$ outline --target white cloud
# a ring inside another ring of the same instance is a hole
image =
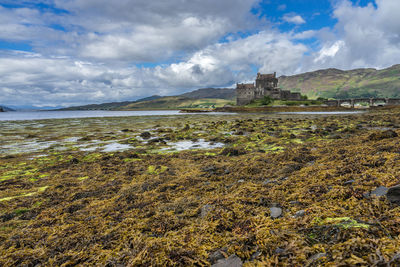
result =
[[[400,6],[398,0],[376,0],[376,5],[358,6],[347,0],[342,0],[335,5],[332,15],[338,21],[334,27],[298,32],[296,25],[307,23],[299,14],[287,13],[282,20],[295,24],[293,31],[285,33],[266,26],[249,11],[259,0],[196,0],[190,1],[172,0],[168,1],[128,0],[113,1],[113,9],[106,0],[57,0],[47,2],[70,12],[57,14],[47,10],[38,11],[33,4],[23,8],[5,8],[0,6],[0,39],[10,42],[29,41],[35,52],[3,52],[0,56],[0,104],[67,105],[129,100],[154,94],[171,95],[202,87],[215,86],[226,86],[239,82],[253,80],[255,69],[265,73],[277,71],[279,76],[330,67],[345,69],[364,67],[386,67],[400,62]],[[139,62],[154,62],[159,66],[140,68],[134,65]],[[241,31],[249,35],[242,37],[237,33]],[[58,25],[66,30],[59,29],[53,25]]]
[[[376,0],[376,7],[372,4],[363,7],[354,5],[348,0],[343,0],[336,5],[332,14],[338,21],[333,30],[324,29],[319,32],[319,36],[321,44],[321,49],[312,55],[313,58],[303,64],[302,70],[304,70],[333,67],[342,69],[363,68],[367,67],[384,68],[400,62],[400,15],[400,5],[398,0]]]
[[[322,62],[326,61],[328,58],[333,58],[344,45],[344,42],[340,40],[341,41],[337,41],[331,45],[324,45],[320,51],[319,50],[318,55],[314,60],[315,63]]]
[[[211,86],[228,86],[237,82],[253,79],[252,66],[256,66],[261,72],[271,72],[276,71],[281,74],[295,71],[304,53],[307,49],[304,45],[292,43],[290,35],[273,32],[260,32],[260,33],[226,43],[216,43],[194,53],[185,61],[164,66],[158,66],[154,68],[144,68],[117,66],[109,66],[102,64],[78,60],[66,57],[47,57],[36,54],[25,53],[6,55],[0,58],[0,89],[3,93],[0,97],[0,103],[12,104],[19,103],[39,105],[53,105],[57,103],[64,106],[89,103],[96,103],[110,101],[121,101],[156,94],[169,95],[181,93],[190,89]],[[10,91],[6,88],[12,88],[16,91]]]
[[[283,17],[283,20],[289,23],[298,24],[303,24],[307,22],[299,15],[294,14],[290,13],[289,14],[285,14]]]

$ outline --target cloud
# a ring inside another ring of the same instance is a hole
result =
[[[60,105],[64,106],[103,102],[132,100],[154,94],[171,95],[203,87],[220,87],[231,86],[238,82],[253,80],[256,71],[267,73],[277,71],[279,76],[332,67],[346,69],[365,67],[386,67],[400,62],[400,6],[397,0],[376,0],[375,5],[359,6],[347,0],[342,0],[333,5],[332,16],[337,22],[333,27],[300,31],[296,25],[307,23],[299,14],[289,13],[282,17],[284,21],[295,24],[290,32],[283,32],[258,18],[251,9],[261,1],[255,0],[198,0],[188,1],[174,0],[166,1],[124,0],[116,1],[111,9],[107,0],[57,0],[45,2],[50,7],[38,9],[33,1],[14,0],[9,3],[23,8],[6,8],[0,5],[0,39],[7,42],[28,42],[33,48],[32,52],[0,51],[0,103],[12,105]],[[152,63],[142,65],[151,67],[137,67],[139,63]]]
[[[0,6],[0,39],[11,41],[28,41],[35,51],[46,54],[63,55],[101,61],[148,62],[162,61],[201,49],[227,35],[251,29],[261,22],[250,11],[260,0],[221,0],[216,2],[211,0],[196,0],[183,2],[179,0],[159,1],[137,0],[133,1],[127,0],[116,1],[111,8],[108,0],[56,0],[48,3],[49,8],[39,9],[35,8],[34,2],[15,1],[14,6],[22,5],[26,7],[18,8],[7,8]]]
[[[113,65],[109,66],[105,64],[80,60],[68,57],[50,57],[32,53],[15,53],[5,54],[0,57],[0,103],[15,105],[15,103],[37,105],[58,105],[65,106],[112,101],[121,101],[156,94],[167,95],[178,94],[191,89],[212,86],[230,86],[234,83],[253,79],[252,67],[256,67],[260,72],[270,72],[277,71],[282,74],[295,71],[298,65],[307,49],[304,45],[292,43],[290,35],[277,32],[265,31],[247,37],[241,38],[225,43],[215,43],[193,53],[187,60],[167,65],[157,66],[153,68],[142,68]]]
[[[277,10],[282,11],[286,10],[287,6],[286,4],[282,4],[278,6],[277,9]]]
[[[400,15],[400,6],[398,0],[376,0],[376,7],[371,3],[363,7],[354,4],[349,1],[345,0],[340,2],[334,7],[333,14],[334,18],[338,21],[333,30],[327,29],[322,29],[315,35],[319,37],[321,48],[312,55],[308,62],[304,62],[302,68],[304,70],[333,67],[344,69],[363,68],[367,67],[384,68],[400,62]]]
[[[282,19],[287,22],[289,23],[298,24],[303,24],[307,22],[299,15],[294,14],[292,13],[288,13],[290,14],[285,14]]]

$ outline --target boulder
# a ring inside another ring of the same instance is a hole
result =
[[[387,192],[386,195],[388,199],[391,203],[398,204],[399,206],[400,202],[400,185],[395,185],[397,186],[390,187]]]
[[[379,197],[384,196],[387,194],[388,190],[388,188],[383,186],[381,186],[375,189],[376,190],[371,191],[370,195],[373,196]]]

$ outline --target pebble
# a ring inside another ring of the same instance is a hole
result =
[[[309,258],[308,261],[311,262],[315,261],[323,257],[326,257],[327,255],[327,253],[318,253],[314,255]]]
[[[294,214],[294,216],[295,218],[302,217],[304,216],[306,212],[304,211],[306,210],[300,210],[298,211]]]
[[[270,216],[275,219],[275,218],[279,218],[282,214],[282,209],[278,207],[270,207]]]
[[[344,185],[348,185],[353,183],[356,181],[353,179],[351,180],[346,181],[342,184]]]
[[[207,216],[210,211],[214,209],[214,206],[209,204],[204,205],[201,209],[200,216],[202,218],[203,218]]]
[[[210,266],[214,267],[241,267],[243,264],[242,260],[237,256],[234,254],[232,254],[232,255],[225,259],[220,259],[214,264]]]

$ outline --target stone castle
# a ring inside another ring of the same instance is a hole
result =
[[[276,77],[276,72],[272,74],[262,74],[258,73],[255,84],[254,83],[248,84],[237,84],[236,88],[237,100],[237,105],[245,105],[249,103],[255,99],[262,99],[266,96],[272,99],[281,100],[301,100],[301,93],[293,93],[288,90],[282,90],[277,87],[278,83],[278,79]]]

